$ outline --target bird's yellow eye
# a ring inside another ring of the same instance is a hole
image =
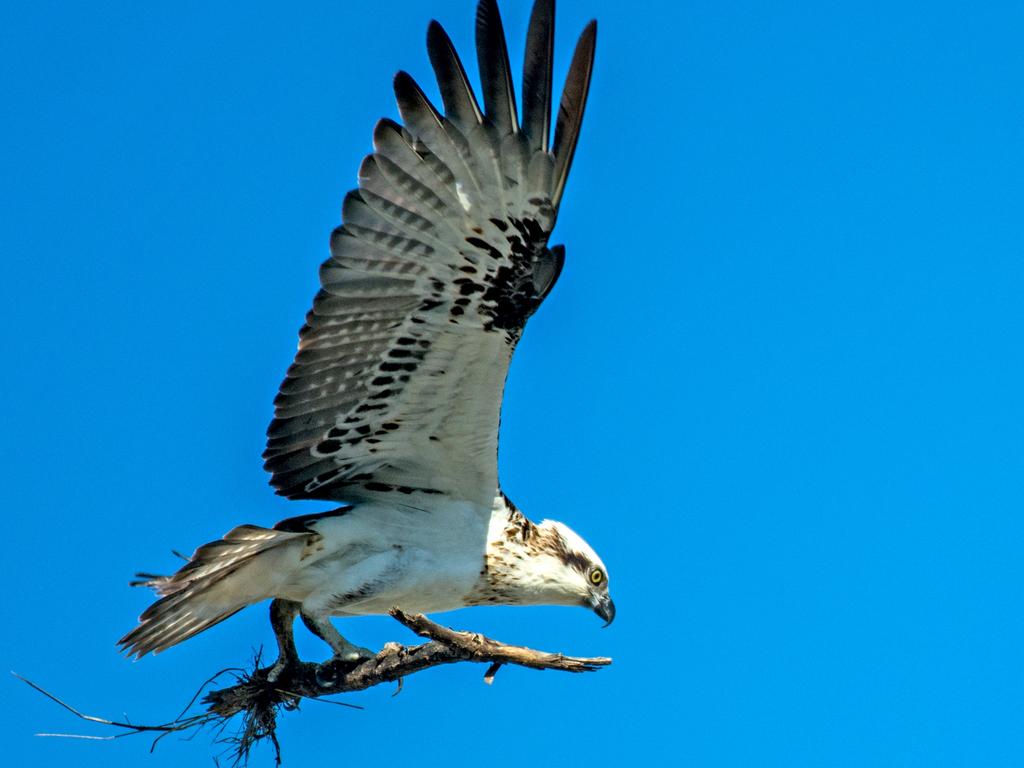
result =
[[[594,585],[600,585],[604,580],[604,576],[603,572],[599,569],[595,568],[590,573],[589,578],[590,582]]]

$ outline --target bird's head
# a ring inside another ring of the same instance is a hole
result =
[[[552,571],[558,584],[570,602],[589,608],[605,621],[605,626],[610,625],[615,618],[615,606],[610,596],[608,572],[600,558],[586,541],[566,525],[558,521],[543,520],[538,527],[538,533],[549,540],[546,545],[550,555]]]
[[[608,573],[601,559],[582,538],[563,523],[547,520],[528,528],[509,528],[501,538],[491,544],[488,560],[492,582],[504,599],[524,604],[578,605],[592,610],[609,625],[615,617],[615,607],[609,593]]]

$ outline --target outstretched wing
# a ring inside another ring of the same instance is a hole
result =
[[[321,287],[300,333],[299,350],[278,394],[264,459],[278,493],[291,498],[360,500],[386,493],[440,493],[490,506],[497,487],[497,445],[501,398],[510,358],[526,322],[555,283],[563,263],[563,249],[547,247],[579,134],[593,61],[597,25],[591,21],[579,39],[558,112],[553,145],[549,144],[554,0],[537,0],[529,24],[523,82],[523,123],[519,122],[502,25],[494,0],[481,0],[477,9],[476,34],[483,102],[482,112],[451,41],[438,22],[431,22],[426,41],[444,105],[443,116],[429,101],[411,77],[400,71],[393,86],[404,125],[382,119],[374,130],[374,153],[366,157],[359,171],[359,188],[346,195],[341,225],[331,236],[331,256],[320,268]]]

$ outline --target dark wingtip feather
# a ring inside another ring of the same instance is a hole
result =
[[[407,125],[412,122],[411,117],[421,110],[426,110],[434,121],[440,124],[441,116],[412,76],[403,70],[399,70],[393,78],[393,86],[400,113],[404,121]]]
[[[537,0],[534,5],[529,22],[524,60],[522,96],[523,102],[523,130],[529,141],[530,150],[545,151],[549,150],[551,115],[554,27],[555,17],[554,0]]]
[[[461,128],[467,128],[473,124],[482,122],[482,115],[460,59],[448,35],[440,23],[433,19],[428,26],[427,41],[428,54],[435,73],[447,117]]]
[[[555,158],[553,193],[551,198],[553,206],[557,208],[561,199],[578,140],[590,83],[596,46],[597,21],[593,19],[585,28],[578,40],[562,95],[555,131],[553,150]]]
[[[409,73],[404,70],[398,70],[393,78],[393,87],[396,97],[400,104],[403,100],[407,100],[416,93],[421,93],[421,90],[415,80]]]
[[[502,135],[518,133],[518,121],[515,98],[504,32],[496,0],[479,0],[476,16],[476,42],[481,84],[486,115]]]

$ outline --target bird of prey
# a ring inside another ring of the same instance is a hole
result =
[[[536,0],[528,26],[519,116],[502,25],[495,0],[481,0],[475,15],[482,109],[447,33],[436,21],[428,25],[427,46],[443,104],[443,114],[404,71],[393,79],[402,124],[382,118],[373,131],[373,149],[359,168],[359,186],[344,198],[341,224],[330,237],[330,258],[320,266],[320,287],[300,334],[298,351],[277,396],[264,457],[275,491],[290,499],[320,499],[344,504],[332,511],[289,518],[269,528],[240,524],[218,540],[200,547],[175,574],[144,579],[160,595],[118,644],[131,656],[156,653],[182,642],[252,604],[271,598],[271,622],[280,648],[275,673],[298,661],[291,628],[297,616],[345,662],[374,655],[343,638],[329,618],[385,613],[395,606],[408,611],[435,612],[476,605],[576,605],[593,610],[609,624],[615,615],[604,564],[583,539],[559,521],[530,522],[501,491],[496,472],[501,399],[510,360],[528,319],[548,295],[562,270],[565,248],[549,245],[581,127],[595,52],[596,22],[588,23],[577,42],[551,134],[554,0]]]

